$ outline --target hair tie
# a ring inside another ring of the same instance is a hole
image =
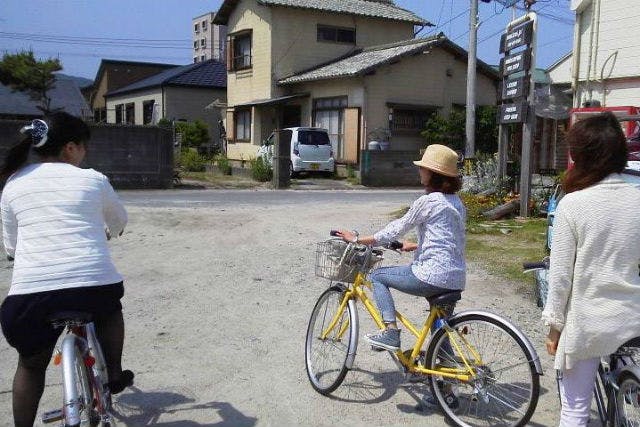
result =
[[[42,120],[38,119],[34,119],[30,124],[25,126],[20,129],[20,133],[29,133],[32,139],[32,145],[37,148],[43,146],[47,141],[49,128],[46,122]]]

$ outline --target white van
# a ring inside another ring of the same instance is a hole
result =
[[[289,167],[291,178],[301,171],[319,171],[329,173],[333,173],[335,168],[335,163],[332,146],[326,129],[309,127],[295,127],[283,129],[280,134],[290,136],[290,143],[291,150],[290,154],[291,160]],[[272,133],[259,149],[257,154],[272,164],[273,150],[273,145],[275,141],[275,134]]]

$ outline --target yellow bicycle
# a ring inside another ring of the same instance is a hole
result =
[[[510,322],[494,313],[482,310],[469,310],[452,315],[452,307],[461,297],[461,291],[453,291],[427,298],[430,310],[422,328],[418,329],[403,314],[396,312],[397,318],[417,340],[411,349],[389,352],[406,374],[424,375],[433,395],[447,418],[459,426],[523,426],[529,421],[536,408],[540,391],[541,364],[535,350],[527,337]],[[368,272],[383,259],[383,250],[335,239],[317,243],[315,275],[331,280],[330,286],[317,300],[310,318],[306,335],[305,356],[307,374],[313,388],[322,395],[328,395],[338,388],[353,365],[358,345],[358,322],[357,301],[361,302],[378,327],[384,327],[381,315],[367,295],[372,286],[366,277]],[[434,324],[438,326],[434,333],[430,332]]]

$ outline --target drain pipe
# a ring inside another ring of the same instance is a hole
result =
[[[594,46],[593,40],[595,32],[596,12],[597,5],[596,4],[596,0],[592,4],[591,20],[590,29],[589,51],[587,68],[586,83],[586,87],[588,94],[588,101],[591,102],[592,100],[591,73],[593,56]]]
[[[580,106],[580,102],[578,89],[580,70],[580,62],[581,42],[580,31],[583,14],[584,13],[576,11],[576,19],[574,27],[574,35],[575,47],[573,52],[572,65],[573,83],[572,81],[573,97],[573,107],[576,108]]]

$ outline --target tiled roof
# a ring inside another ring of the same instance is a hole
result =
[[[56,82],[54,87],[47,92],[48,95],[51,99],[51,109],[54,110],[59,108],[75,116],[81,117],[92,116],[92,112],[73,77],[60,74],[56,74]],[[7,86],[0,84],[0,115],[18,115],[39,117],[43,115],[42,111],[36,107],[41,103],[33,99],[26,92],[14,91]]]
[[[259,4],[270,6],[276,6],[300,8],[364,16],[409,22],[418,25],[432,25],[431,23],[408,10],[396,6],[392,0],[257,0]],[[239,1],[237,0],[225,0],[221,6],[214,20],[214,24],[227,24],[229,15]]]
[[[319,80],[357,76],[365,74],[381,66],[395,61],[400,58],[424,51],[432,47],[439,46],[460,56],[466,57],[467,52],[462,48],[447,39],[440,34],[433,37],[414,39],[396,43],[372,47],[356,52],[352,55],[298,74],[279,80],[278,83],[284,85]],[[493,78],[497,78],[497,72],[482,61],[478,60],[478,68]]]
[[[152,76],[116,90],[108,93],[105,96],[119,95],[139,90],[160,86],[188,86],[218,88],[226,88],[226,80],[227,74],[225,64],[212,59],[207,61],[200,62],[183,66],[178,66],[164,71]]]
[[[363,74],[379,66],[389,62],[399,57],[423,50],[438,41],[437,36],[423,39],[415,39],[408,42],[398,43],[390,45],[376,46],[365,49],[350,56],[320,67],[288,77],[279,81],[278,84],[288,84],[342,77],[349,77]]]

